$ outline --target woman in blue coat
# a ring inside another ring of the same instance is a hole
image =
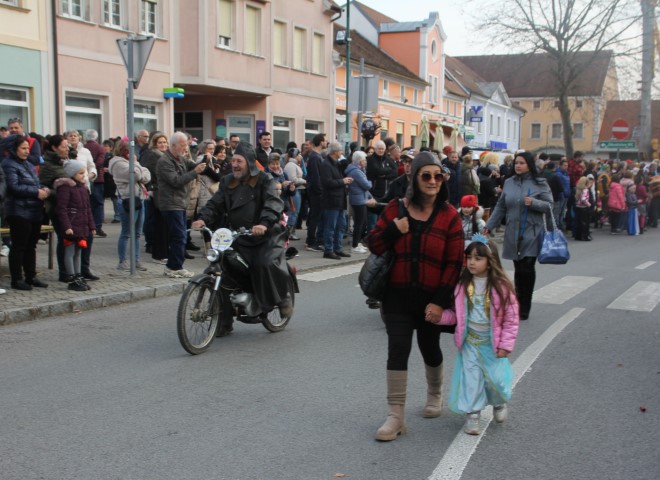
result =
[[[6,157],[2,162],[2,168],[5,175],[6,189],[5,216],[10,228],[10,235],[12,244],[9,256],[9,263],[12,289],[30,290],[34,287],[46,288],[47,284],[36,278],[36,246],[39,239],[43,212],[44,200],[49,196],[49,189],[41,186],[34,166],[28,159],[30,152],[30,144],[27,137],[19,135],[10,135],[3,142],[0,152],[5,152]]]
[[[536,276],[535,265],[539,250],[539,235],[543,229],[543,213],[551,223],[553,196],[545,178],[540,177],[536,169],[534,157],[530,152],[521,152],[516,155],[514,162],[515,175],[506,180],[500,197],[486,225],[485,232],[494,231],[506,217],[506,222],[502,258],[513,260],[515,270],[514,279],[516,294],[519,302],[520,320],[528,320]]]
[[[345,176],[353,178],[353,182],[348,186],[349,194],[349,201],[352,208],[354,221],[353,226],[352,252],[361,254],[368,253],[368,249],[363,245],[359,243],[365,233],[365,229],[367,221],[367,205],[376,203],[370,191],[372,187],[372,182],[368,180],[365,171],[367,163],[366,154],[361,151],[355,151],[352,157],[352,163],[348,165],[345,171]]]

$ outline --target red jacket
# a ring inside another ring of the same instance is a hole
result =
[[[55,186],[57,198],[56,212],[60,222],[62,235],[69,229],[73,230],[73,237],[86,239],[95,228],[95,223],[92,214],[90,203],[90,196],[88,191],[84,184],[76,182],[69,178],[62,178],[55,181]]]
[[[431,219],[419,234],[413,232],[413,227],[408,234],[401,234],[393,221],[399,214],[398,200],[391,200],[381,215],[375,227],[369,234],[369,248],[373,254],[381,254],[388,250],[394,249],[395,259],[390,271],[389,288],[403,290],[417,289],[430,294],[431,302],[445,308],[450,308],[453,304],[453,290],[457,283],[463,260],[463,232],[462,223],[458,213],[452,206],[445,204],[439,208],[435,217]]]
[[[624,191],[623,187],[620,183],[616,182],[611,182],[610,189],[608,199],[608,209],[615,212],[623,212],[627,210]]]

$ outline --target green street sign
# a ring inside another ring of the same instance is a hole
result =
[[[629,149],[636,149],[637,145],[635,141],[604,141],[599,143],[599,148],[602,149],[608,150]]]

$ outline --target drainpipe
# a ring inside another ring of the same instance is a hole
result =
[[[53,73],[54,89],[55,93],[54,98],[55,120],[55,129],[56,133],[62,132],[61,126],[60,109],[60,93],[59,74],[58,51],[57,28],[57,4],[56,0],[51,0],[52,44],[53,66]]]

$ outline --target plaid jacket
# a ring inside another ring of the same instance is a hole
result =
[[[462,222],[457,211],[451,206],[446,204],[440,207],[434,217],[424,223],[413,220],[409,217],[411,228],[407,234],[401,234],[393,221],[398,216],[398,200],[392,200],[386,207],[369,236],[369,248],[373,254],[381,254],[388,250],[393,249],[395,253],[395,260],[390,272],[389,287],[395,289],[419,289],[432,294],[431,302],[445,308],[450,308],[453,304],[453,291],[457,283],[463,262],[464,251]],[[420,227],[416,230],[415,223]]]
[[[574,160],[571,159],[568,161],[567,172],[569,176],[570,184],[571,188],[575,187],[580,178],[584,175],[584,171],[585,169]]]

